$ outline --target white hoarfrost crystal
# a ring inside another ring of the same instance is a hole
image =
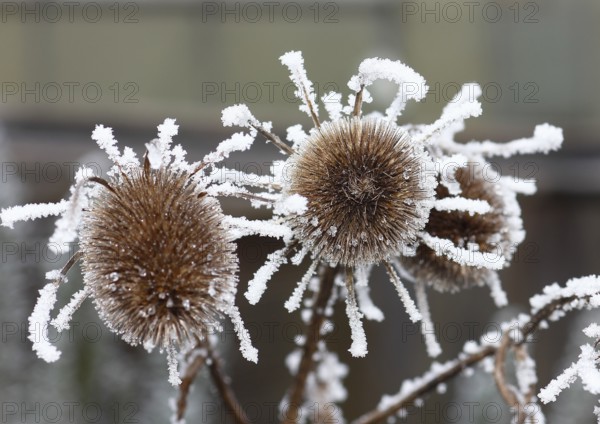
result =
[[[168,382],[175,387],[180,385],[182,381],[181,381],[178,369],[178,365],[177,354],[175,347],[171,345],[167,347],[167,360],[169,376]]]
[[[463,144],[453,142],[448,140],[443,143],[444,148],[451,152],[456,152],[471,156],[477,156],[490,157],[494,156],[509,157],[518,154],[526,154],[545,153],[558,150],[562,145],[564,138],[562,129],[546,123],[536,126],[532,137],[518,139],[505,143],[499,143],[488,140],[484,141],[473,141]]]
[[[439,256],[445,256],[458,264],[478,267],[482,267],[494,270],[502,269],[506,261],[500,252],[488,253],[478,252],[475,244],[466,249],[457,246],[450,240],[440,238],[424,233],[422,236],[424,243],[434,251]]]
[[[0,212],[0,217],[2,221],[2,225],[12,229],[15,222],[33,220],[46,217],[59,215],[65,212],[69,206],[69,201],[64,200],[57,203],[31,204],[20,206],[9,207],[4,209]]]
[[[215,163],[227,158],[228,158],[231,153],[237,151],[244,151],[249,149],[252,145],[255,138],[254,136],[242,133],[235,133],[228,139],[220,143],[215,151],[205,156],[203,160],[204,163],[209,164]]]
[[[342,102],[342,97],[341,93],[330,92],[323,95],[321,99],[323,103],[331,121],[339,120],[341,117],[343,107]]]
[[[306,198],[298,194],[293,194],[283,198],[275,204],[274,213],[281,215],[289,215],[293,214],[300,215],[306,212],[308,204],[308,202]]]
[[[301,146],[306,140],[309,136],[304,131],[301,124],[297,124],[287,128],[286,135],[287,140],[293,143],[294,147]]]
[[[39,357],[47,362],[56,362],[60,357],[61,352],[49,342],[48,329],[50,318],[50,314],[53,309],[57,299],[56,295],[59,285],[53,282],[47,284],[39,292],[39,297],[31,315],[29,318],[29,339],[33,344],[33,349]]]
[[[387,118],[393,120],[400,115],[405,107],[406,102],[411,99],[418,101],[425,97],[428,89],[424,78],[411,68],[399,61],[393,61],[388,59],[372,58],[364,60],[359,66],[359,73],[351,78],[348,83],[348,87],[355,92],[359,92],[362,87],[367,87],[377,80],[386,80],[398,84],[398,91],[396,97],[390,106],[386,111]]]
[[[304,294],[312,276],[313,276],[316,270],[319,261],[314,261],[304,275],[291,296],[284,304],[285,308],[290,312],[292,312],[300,307],[301,301]]]
[[[442,349],[436,337],[434,322],[432,321],[424,283],[417,283],[415,287],[416,298],[419,311],[422,317],[421,324],[421,330],[425,340],[428,355],[433,358],[438,356],[442,353]]]
[[[471,215],[476,214],[484,214],[491,211],[491,206],[487,201],[481,200],[469,199],[457,196],[455,197],[448,197],[436,200],[434,204],[434,208],[439,211],[458,211],[467,212]]]
[[[90,295],[90,291],[88,287],[84,287],[84,288],[77,292],[66,306],[62,308],[56,318],[51,321],[51,324],[60,332],[69,329],[70,325],[70,322],[75,311],[78,310],[86,298]]]
[[[356,302],[355,296],[349,294],[346,298],[346,313],[348,317],[351,331],[352,344],[349,350],[353,357],[363,357],[368,353],[366,336],[363,325],[362,320],[363,315],[360,311]]]
[[[252,280],[248,284],[248,288],[245,294],[245,296],[251,304],[256,305],[264,293],[267,287],[267,283],[275,272],[284,264],[287,262],[286,254],[288,249],[287,248],[283,248],[268,255],[266,263],[259,268],[256,272]]]
[[[248,127],[252,125],[257,125],[259,124],[258,120],[254,117],[247,106],[242,104],[232,106],[225,108],[222,112],[222,122],[225,127],[231,126]]]
[[[318,108],[312,82],[308,78],[304,66],[304,60],[300,51],[290,51],[280,57],[280,62],[290,70],[290,78],[297,88],[295,94],[297,98],[301,100],[300,110],[311,116],[311,106],[314,113],[318,116]]]
[[[433,123],[425,126],[415,138],[417,141],[424,142],[428,141],[436,134],[454,125],[463,121],[468,118],[480,116],[482,112],[481,104],[477,99],[482,92],[478,84],[465,84],[457,94],[448,104],[444,109],[440,118]]]
[[[245,327],[238,308],[234,305],[231,305],[225,312],[230,317],[239,340],[240,340],[240,351],[245,359],[251,362],[258,363],[258,350],[252,345],[249,332]]]
[[[49,245],[50,249],[61,254],[69,251],[70,243],[74,242],[78,236],[78,231],[83,215],[83,210],[88,207],[92,190],[86,186],[87,179],[94,175],[89,168],[80,168],[75,175],[75,183],[71,188],[71,196],[68,202],[69,207],[56,222],[56,227],[55,231],[49,240]]]

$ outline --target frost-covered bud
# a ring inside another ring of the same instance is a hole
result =
[[[308,202],[305,214],[290,217],[291,224],[302,243],[309,247],[313,254],[327,262],[351,266],[378,263],[398,254],[402,247],[415,241],[417,235],[424,227],[432,204],[434,180],[430,158],[421,145],[412,142],[408,134],[392,122],[379,118],[362,118],[353,117],[325,123],[313,132],[299,151],[290,158],[292,164],[288,184],[289,192],[302,195]]]
[[[138,168],[110,180],[85,214],[81,231],[82,266],[85,284],[90,287],[93,299],[101,316],[109,327],[120,334],[130,343],[166,347],[173,343],[182,345],[204,335],[217,324],[222,312],[233,304],[237,279],[238,263],[231,237],[222,225],[223,215],[216,199],[201,195],[189,181],[189,174],[162,168],[156,170]]]
[[[467,166],[456,170],[455,177],[460,187],[459,197],[451,196],[447,187],[441,183],[438,187],[436,197],[450,202],[437,202],[444,205],[454,202],[458,208],[448,208],[432,209],[425,230],[424,241],[419,244],[414,256],[401,257],[401,262],[406,271],[417,281],[429,285],[442,292],[455,292],[461,289],[491,283],[495,276],[495,271],[505,266],[512,255],[512,251],[522,239],[522,225],[519,208],[514,193],[483,172],[481,166],[471,163]],[[487,206],[478,212],[470,210],[468,201],[477,201]]]

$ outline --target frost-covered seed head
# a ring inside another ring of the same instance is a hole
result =
[[[345,118],[332,122],[327,122],[313,132],[297,154],[291,158],[293,167],[289,177],[289,192],[302,195],[308,200],[308,209],[303,215],[290,218],[300,240],[311,249],[314,255],[328,262],[351,266],[377,263],[397,254],[404,244],[413,242],[417,234],[425,225],[433,193],[426,171],[430,159],[421,146],[412,142],[406,133],[392,122],[377,118]]]
[[[460,211],[440,211],[432,209],[425,230],[430,235],[451,241],[455,245],[467,250],[488,253],[490,258],[503,256],[508,260],[511,255],[510,225],[508,220],[513,218],[505,204],[498,185],[486,180],[479,167],[467,166],[456,171],[456,180],[460,185],[462,198],[487,201],[491,207],[491,211],[483,214]],[[405,269],[418,281],[429,285],[442,292],[455,292],[463,288],[482,285],[489,280],[489,273],[496,272],[483,267],[479,268],[460,264],[444,256],[438,256],[431,248],[421,243],[417,248],[415,256],[401,257],[401,261]],[[448,188],[440,184],[437,188],[437,199],[449,198]]]
[[[99,313],[111,329],[119,333],[129,343],[165,347],[173,343],[180,345],[206,334],[217,322],[222,312],[233,304],[238,267],[235,248],[222,224],[223,215],[216,200],[200,193],[189,182],[189,174],[172,172],[167,168],[152,170],[147,167],[134,169],[109,181],[110,187],[102,187],[102,191],[85,214],[81,232],[82,263],[85,283],[90,289]]]

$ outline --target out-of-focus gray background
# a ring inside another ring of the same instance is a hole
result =
[[[431,123],[463,82],[478,81],[484,88],[482,117],[468,121],[462,140],[483,139],[502,141],[530,135],[537,123],[548,122],[565,128],[564,149],[547,157],[527,156],[497,163],[510,175],[539,179],[539,193],[520,199],[527,236],[510,269],[501,273],[512,307],[497,312],[485,288],[450,295],[431,294],[432,310],[445,351],[441,359],[451,359],[468,339],[496,326],[499,320],[526,309],[527,299],[548,283],[600,272],[600,83],[600,4],[593,0],[558,1],[431,2],[378,0],[366,2],[196,2],[188,1],[0,3],[0,64],[2,144],[1,207],[28,202],[53,202],[65,196],[78,163],[106,170],[105,158],[89,137],[96,123],[113,127],[118,140],[142,153],[143,143],[156,136],[156,126],[167,117],[176,118],[181,130],[177,139],[195,161],[234,131],[221,127],[220,109],[236,103],[247,103],[259,120],[273,120],[274,130],[283,136],[288,125],[300,123],[309,128],[309,118],[298,110],[287,72],[277,58],[288,50],[303,50],[307,70],[320,95],[332,89],[347,94],[346,83],[363,58],[377,56],[402,60],[424,76],[432,90],[426,101],[408,106],[402,122]],[[59,267],[67,258],[53,256],[44,245],[54,226],[52,219],[19,225],[1,233],[0,304],[0,422],[40,422],[157,423],[169,420],[168,399],[176,395],[169,385],[163,356],[127,346],[111,335],[99,321],[91,303],[75,315],[76,326],[57,341],[64,354],[57,364],[46,364],[36,358],[27,339],[27,321],[46,271]],[[330,346],[351,369],[345,381],[350,394],[343,405],[345,417],[350,419],[375,406],[382,394],[397,391],[401,381],[427,369],[425,348],[381,269],[376,271],[372,283],[373,298],[387,316],[383,323],[366,323],[370,354],[364,359],[349,358],[350,340],[342,307],[337,307],[337,331],[329,338]],[[243,362],[230,329],[222,337],[226,366],[242,402],[256,422],[269,422],[291,380],[283,361],[301,327],[298,315],[285,312],[282,301],[291,293],[303,269],[288,267],[277,274],[262,302],[252,308],[241,295],[238,302],[261,353],[258,366]],[[410,409],[406,423],[511,422],[487,374],[450,383],[446,394],[430,397],[422,410]],[[539,335],[532,347],[542,386],[578,355],[577,336],[594,314],[583,315],[557,324]],[[201,374],[192,396],[189,423],[229,422],[205,373]],[[252,238],[240,242],[241,292],[266,255],[278,246],[272,241]],[[557,406],[545,408],[552,422],[567,423],[574,412],[581,415],[575,422],[592,422],[592,396],[564,395]],[[251,152],[233,157],[228,165],[252,172],[265,172],[278,155],[271,146],[258,142]],[[374,86],[375,108],[384,108],[392,98],[390,84]],[[225,204],[229,213],[261,215],[240,201]],[[64,302],[82,283],[75,269],[60,301]]]

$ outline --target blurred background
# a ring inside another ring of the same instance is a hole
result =
[[[360,1],[310,2],[205,2],[179,1],[0,3],[1,172],[0,207],[31,202],[53,202],[65,197],[79,163],[106,171],[108,163],[89,136],[97,123],[112,127],[121,146],[132,146],[139,154],[165,118],[176,118],[181,130],[177,140],[196,161],[236,130],[222,128],[219,112],[226,106],[245,102],[259,120],[272,121],[276,132],[284,137],[287,126],[298,123],[310,129],[309,117],[299,111],[287,73],[277,58],[288,50],[303,50],[307,71],[319,96],[331,90],[348,94],[346,83],[364,58],[377,56],[401,60],[426,77],[431,93],[421,104],[410,103],[400,122],[431,123],[464,82],[477,81],[483,86],[483,116],[469,121],[460,139],[506,141],[531,135],[536,124],[547,122],[564,128],[564,149],[548,156],[523,156],[495,163],[505,174],[539,179],[537,195],[520,198],[527,235],[510,268],[500,273],[512,306],[497,312],[485,287],[447,296],[430,293],[431,309],[445,351],[440,360],[452,359],[467,340],[498,327],[498,322],[528,309],[528,298],[550,283],[600,272],[600,48],[600,3],[594,0],[498,1]],[[45,246],[55,222],[51,219],[18,225],[1,233],[0,304],[0,403],[3,423],[31,422],[160,423],[170,420],[169,399],[177,394],[168,384],[164,356],[130,347],[107,331],[89,302],[76,314],[73,329],[55,337],[63,356],[57,364],[47,364],[36,358],[27,339],[27,320],[47,271],[62,266],[67,258],[54,255]],[[396,393],[402,380],[423,373],[430,363],[417,328],[411,324],[383,270],[377,269],[371,283],[373,299],[386,315],[384,323],[366,323],[370,354],[364,359],[352,359],[347,351],[351,342],[341,304],[336,309],[336,331],[328,338],[329,345],[351,369],[345,381],[349,397],[340,405],[349,420],[374,407],[384,393]],[[258,366],[243,361],[230,327],[221,338],[226,367],[241,401],[255,422],[270,422],[291,379],[284,362],[302,328],[299,314],[288,314],[282,306],[305,269],[289,266],[277,273],[261,303],[251,307],[240,294],[238,302],[261,355]],[[486,422],[510,423],[510,414],[496,393],[491,376],[478,372],[470,378],[461,377],[398,421],[411,423]],[[590,312],[572,316],[538,335],[531,349],[537,360],[541,387],[578,357],[581,329],[600,315]],[[189,423],[229,423],[230,417],[220,405],[206,373],[201,373],[190,399]],[[575,391],[562,394],[557,403],[545,408],[550,423],[593,422],[594,397],[581,393],[577,382]],[[248,237],[239,243],[242,293],[253,273],[278,244],[271,240]],[[267,173],[270,162],[282,158],[272,146],[258,141],[251,151],[231,158],[228,166],[255,173]],[[396,88],[383,83],[373,86],[374,109],[386,108]],[[225,201],[225,209],[235,215],[265,216],[242,201]],[[64,302],[82,285],[78,270],[73,270],[58,302]]]

